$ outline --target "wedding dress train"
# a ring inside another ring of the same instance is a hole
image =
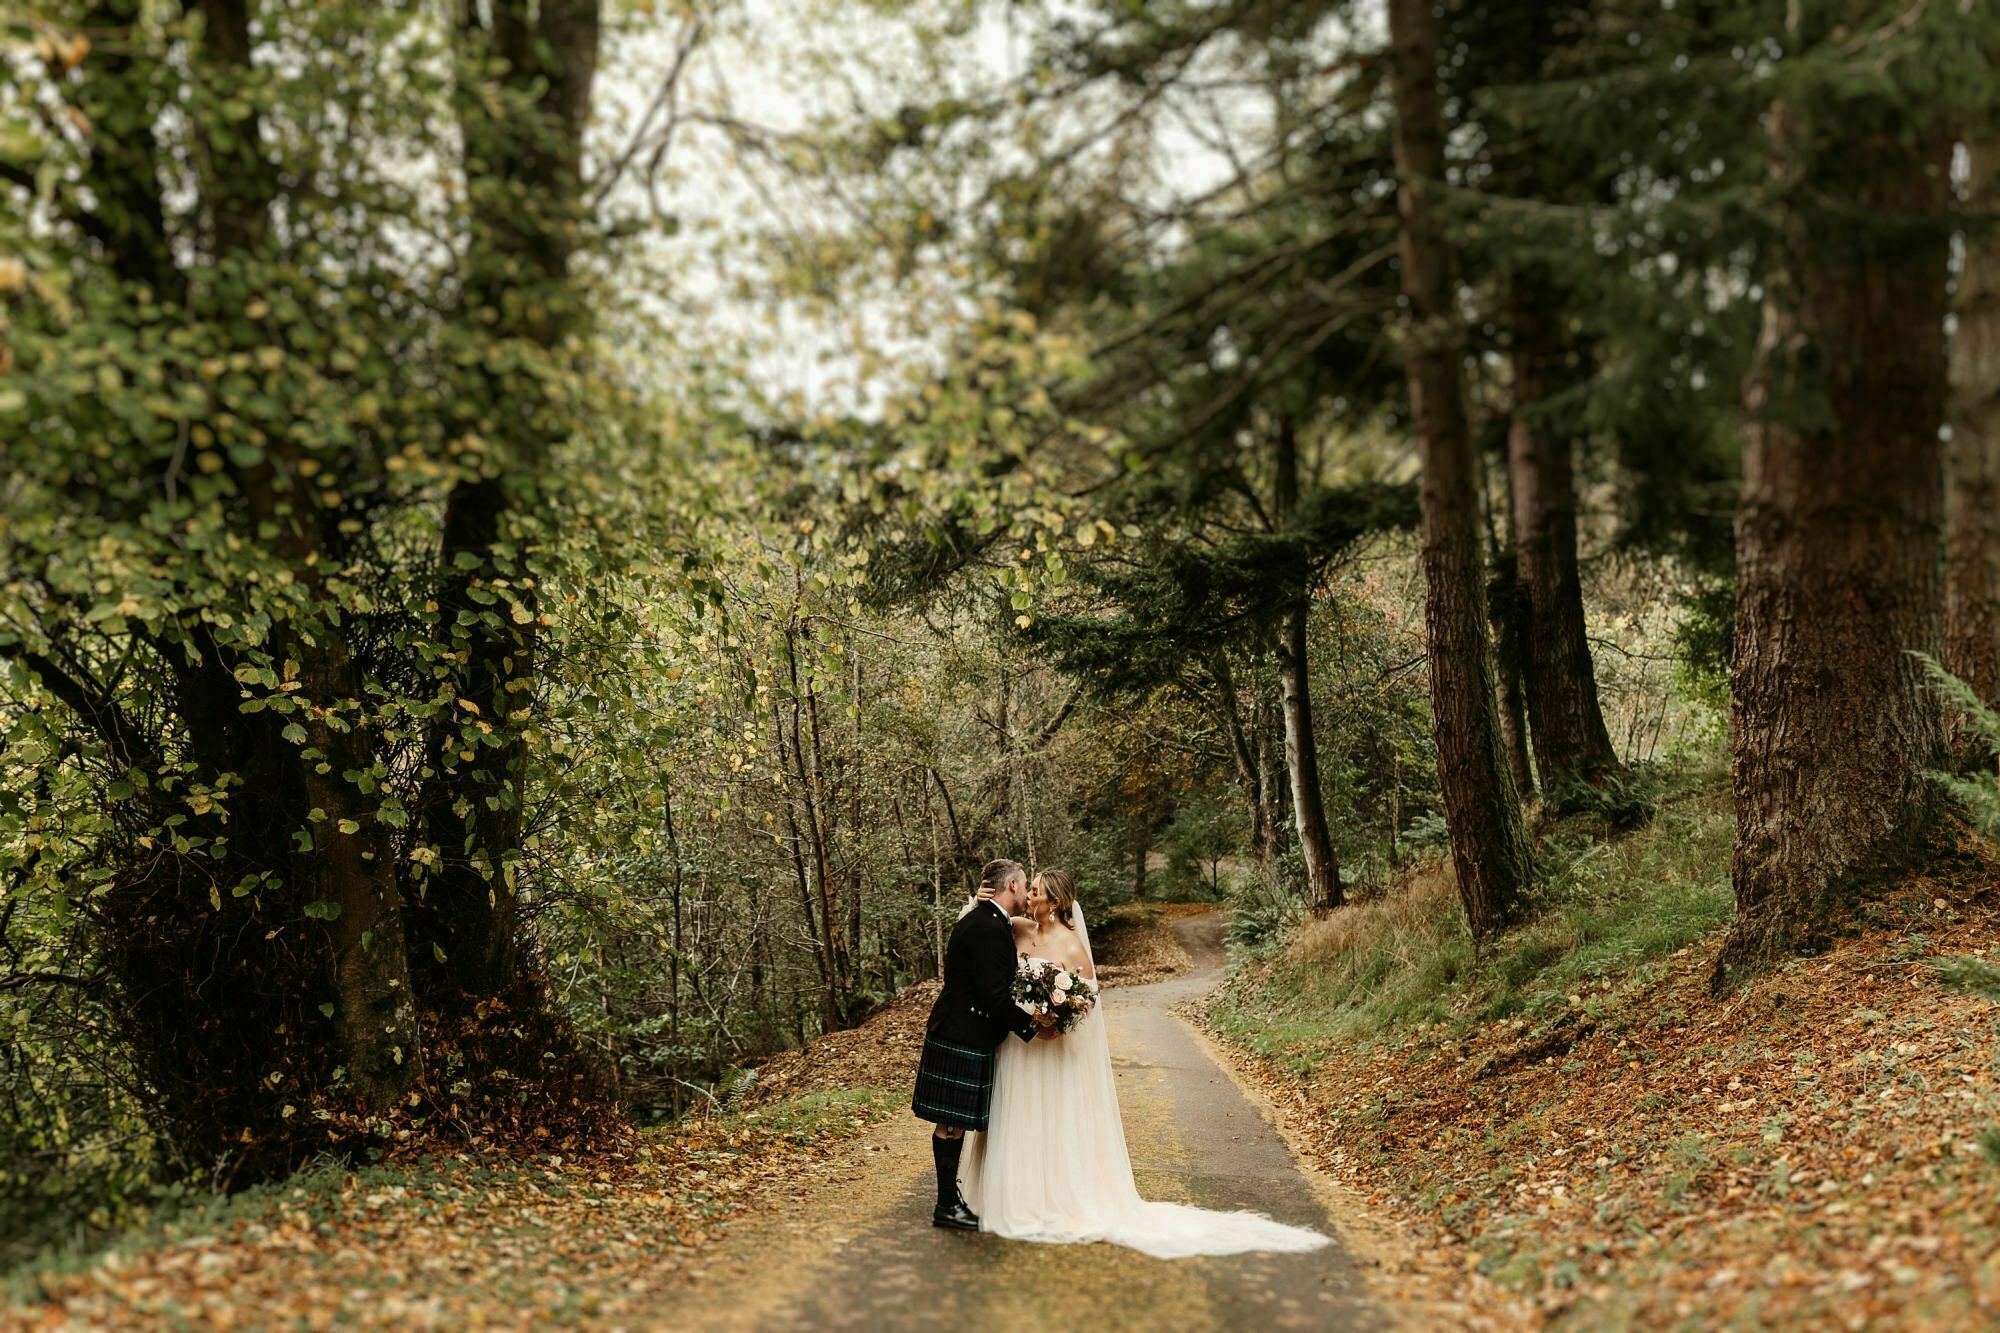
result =
[[[1250,1212],[1226,1212],[1142,1199],[1135,1185],[1121,1120],[1101,1001],[1071,1032],[1059,1038],[1007,1042],[999,1052],[988,1132],[968,1135],[961,1173],[965,1196],[981,1220],[981,1229],[1014,1239],[1056,1243],[1113,1242],[1164,1259],[1261,1251],[1300,1252],[1327,1245],[1328,1237]],[[1079,909],[1071,917],[1088,950]]]

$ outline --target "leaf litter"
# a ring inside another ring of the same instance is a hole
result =
[[[2000,1013],[1991,1000],[1947,986],[1940,962],[1980,954],[2000,963],[2000,891],[1985,873],[1977,883],[1913,880],[1868,909],[1869,928],[1717,1000],[1706,991],[1719,940],[1713,937],[1674,953],[1656,972],[1569,1002],[1567,1011],[1534,1023],[1517,1016],[1465,1032],[1420,1031],[1399,1040],[1257,1055],[1210,1028],[1243,1071],[1263,1087],[1312,1163],[1435,1243],[1433,1274],[1467,1304],[1534,1325],[1571,1327],[1766,1324],[1850,1328],[1959,1328],[2000,1322],[2000,1067],[1993,1044]]]

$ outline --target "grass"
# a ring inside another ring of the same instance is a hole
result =
[[[901,1104],[908,1094],[906,1089],[863,1086],[808,1092],[722,1119],[721,1123],[760,1128],[773,1135],[796,1140],[816,1140],[828,1134],[856,1130]]]
[[[166,1243],[261,1220],[286,1201],[301,1203],[310,1211],[321,1212],[350,1178],[372,1185],[378,1178],[400,1180],[409,1176],[409,1168],[373,1166],[351,1168],[330,1158],[317,1160],[282,1181],[259,1185],[231,1194],[215,1193],[172,1200],[156,1209],[140,1225],[86,1242],[56,1245],[23,1259],[0,1274],[0,1307],[37,1298],[48,1280],[81,1272],[112,1255],[131,1255]]]
[[[1722,1001],[1706,987],[1713,944],[1728,922],[1731,822],[1725,784],[1711,774],[1658,801],[1651,823],[1623,834],[1573,818],[1546,831],[1534,904],[1522,922],[1476,952],[1464,932],[1449,869],[1437,864],[1409,872],[1388,897],[1294,926],[1244,962],[1210,1011],[1218,1029],[1259,1058],[1247,1063],[1290,1096],[1315,1159],[1363,1190],[1464,1242],[1464,1265],[1537,1302],[1555,1327],[1817,1326],[1858,1321],[1910,1328],[1988,1324],[2000,1289],[1990,1194],[2000,1168],[2000,1070],[1991,1045],[2000,961],[1994,950],[2000,865],[1968,857],[1873,888],[1823,952],[1790,960]]]
[[[1579,822],[1557,827],[1541,844],[1539,879],[1525,920],[1481,951],[1465,932],[1452,876],[1442,861],[1417,869],[1390,895],[1303,924],[1282,948],[1264,958],[1212,1003],[1211,1014],[1223,1031],[1256,1051],[1304,1069],[1330,1046],[1404,1039],[1418,1032],[1449,1037],[1474,1025],[1512,1017],[1533,1025],[1573,1011],[1588,1017],[1651,975],[1649,964],[1681,949],[1727,921],[1732,907],[1727,874],[1732,829],[1727,789],[1718,774],[1704,774],[1662,797],[1653,821],[1607,841]]]

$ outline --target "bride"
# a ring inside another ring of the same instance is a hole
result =
[[[981,1220],[981,1229],[1015,1239],[1060,1243],[1111,1241],[1163,1259],[1260,1251],[1305,1251],[1327,1244],[1327,1237],[1249,1212],[1221,1212],[1141,1199],[1136,1189],[1122,1126],[1101,1001],[1069,1034],[1030,1042],[1008,1042],[999,1051],[988,1132],[968,1135],[963,1170],[966,1198]],[[1069,874],[1051,869],[1035,877],[1030,886],[1027,918],[1013,921],[1019,955],[1051,961],[1096,979],[1084,918]]]

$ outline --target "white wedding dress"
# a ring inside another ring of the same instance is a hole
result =
[[[1142,1199],[1136,1189],[1123,1130],[1101,1001],[1069,1034],[1024,1043],[1010,1037],[999,1050],[988,1132],[968,1134],[960,1173],[964,1194],[985,1230],[1008,1238],[1053,1243],[1111,1242],[1163,1259],[1263,1251],[1300,1252],[1328,1244],[1328,1237],[1250,1212],[1223,1212]],[[1088,956],[1089,944],[1079,906],[1070,917]]]

